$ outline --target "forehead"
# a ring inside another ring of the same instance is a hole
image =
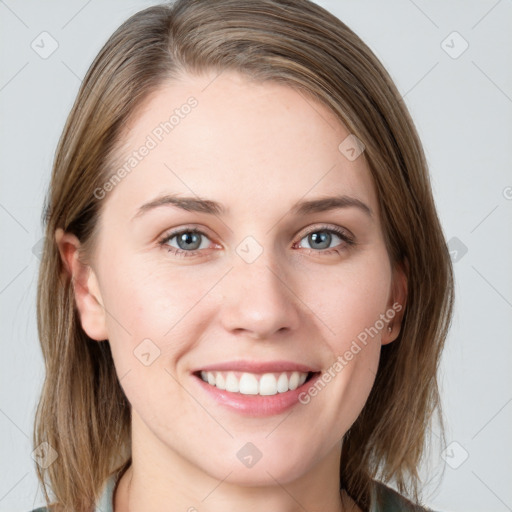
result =
[[[109,209],[121,207],[131,216],[143,202],[163,193],[177,193],[211,198],[226,205],[233,212],[261,211],[263,205],[267,214],[277,213],[300,199],[336,193],[354,196],[368,204],[376,211],[377,203],[372,179],[363,153],[356,159],[349,159],[339,147],[351,134],[328,108],[305,94],[285,85],[272,82],[255,83],[235,72],[224,72],[219,75],[185,76],[179,81],[166,84],[148,98],[131,120],[119,148],[115,171],[124,168],[123,177],[108,194]]]

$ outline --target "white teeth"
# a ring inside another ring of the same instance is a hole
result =
[[[226,377],[225,388],[227,391],[234,392],[239,392],[239,381],[236,377],[233,372],[228,372]]]
[[[259,395],[274,395],[278,392],[277,386],[277,382],[275,376],[270,373],[268,374],[264,374],[261,378],[259,384]]]
[[[243,373],[240,379],[240,390],[239,390],[241,394],[250,394],[254,395],[258,394],[259,389],[258,386],[258,381],[254,375],[247,373]]]
[[[288,378],[286,374],[282,373],[279,377],[277,381],[277,391],[281,393],[284,392],[288,391]]]
[[[296,389],[306,381],[308,373],[295,371],[291,372],[256,374],[246,372],[240,373],[236,373],[232,371],[224,372],[209,372],[201,371],[200,373],[202,380],[220,389],[232,392],[237,392],[248,395],[255,395],[270,396]]]
[[[297,388],[298,386],[299,378],[299,376],[298,372],[293,372],[289,380],[289,389],[293,390]]]
[[[224,376],[222,373],[218,372],[216,375],[216,379],[215,383],[216,387],[223,390],[226,388],[226,384]]]

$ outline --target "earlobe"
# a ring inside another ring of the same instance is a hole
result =
[[[396,339],[400,332],[402,322],[406,307],[408,279],[407,280],[408,268],[408,262],[406,261],[396,264],[393,274],[393,279],[392,288],[388,304],[388,308],[386,313],[389,319],[388,323],[385,327],[382,337],[382,345],[390,343]]]
[[[55,239],[65,271],[71,279],[75,301],[79,313],[81,324],[83,329],[90,338],[99,341],[108,339],[108,335],[106,327],[106,317],[98,281],[95,273],[90,266],[80,261],[79,254],[80,242],[76,236],[70,233],[64,232],[61,228],[57,228],[55,235]]]

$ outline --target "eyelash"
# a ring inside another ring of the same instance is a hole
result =
[[[191,251],[188,251],[173,247],[168,246],[167,243],[168,242],[178,235],[186,233],[193,233],[208,237],[204,232],[196,228],[193,227],[189,228],[181,229],[167,234],[158,242],[159,246],[164,247],[170,252],[179,257],[192,257],[203,251],[205,249],[199,249]],[[297,243],[299,243],[308,236],[313,233],[324,232],[334,233],[346,243],[346,250],[356,245],[354,238],[347,234],[348,233],[340,228],[324,225],[315,228],[307,232],[301,237]],[[341,249],[334,248],[321,250],[309,249],[305,249],[314,253],[325,254],[340,253]]]

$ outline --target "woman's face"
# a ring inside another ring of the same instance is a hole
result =
[[[326,107],[281,84],[255,84],[235,73],[224,72],[219,76],[187,77],[156,92],[133,121],[118,154],[118,178],[96,193],[104,201],[98,241],[87,286],[103,307],[95,317],[93,301],[79,303],[82,325],[91,338],[110,342],[118,377],[132,408],[134,460],[152,460],[160,470],[177,461],[222,480],[231,471],[230,481],[254,484],[292,481],[327,459],[339,463],[341,439],[359,415],[374,383],[381,346],[396,338],[405,282],[391,267],[380,222],[377,197],[365,158],[346,130]],[[389,334],[388,319],[394,327]]]

